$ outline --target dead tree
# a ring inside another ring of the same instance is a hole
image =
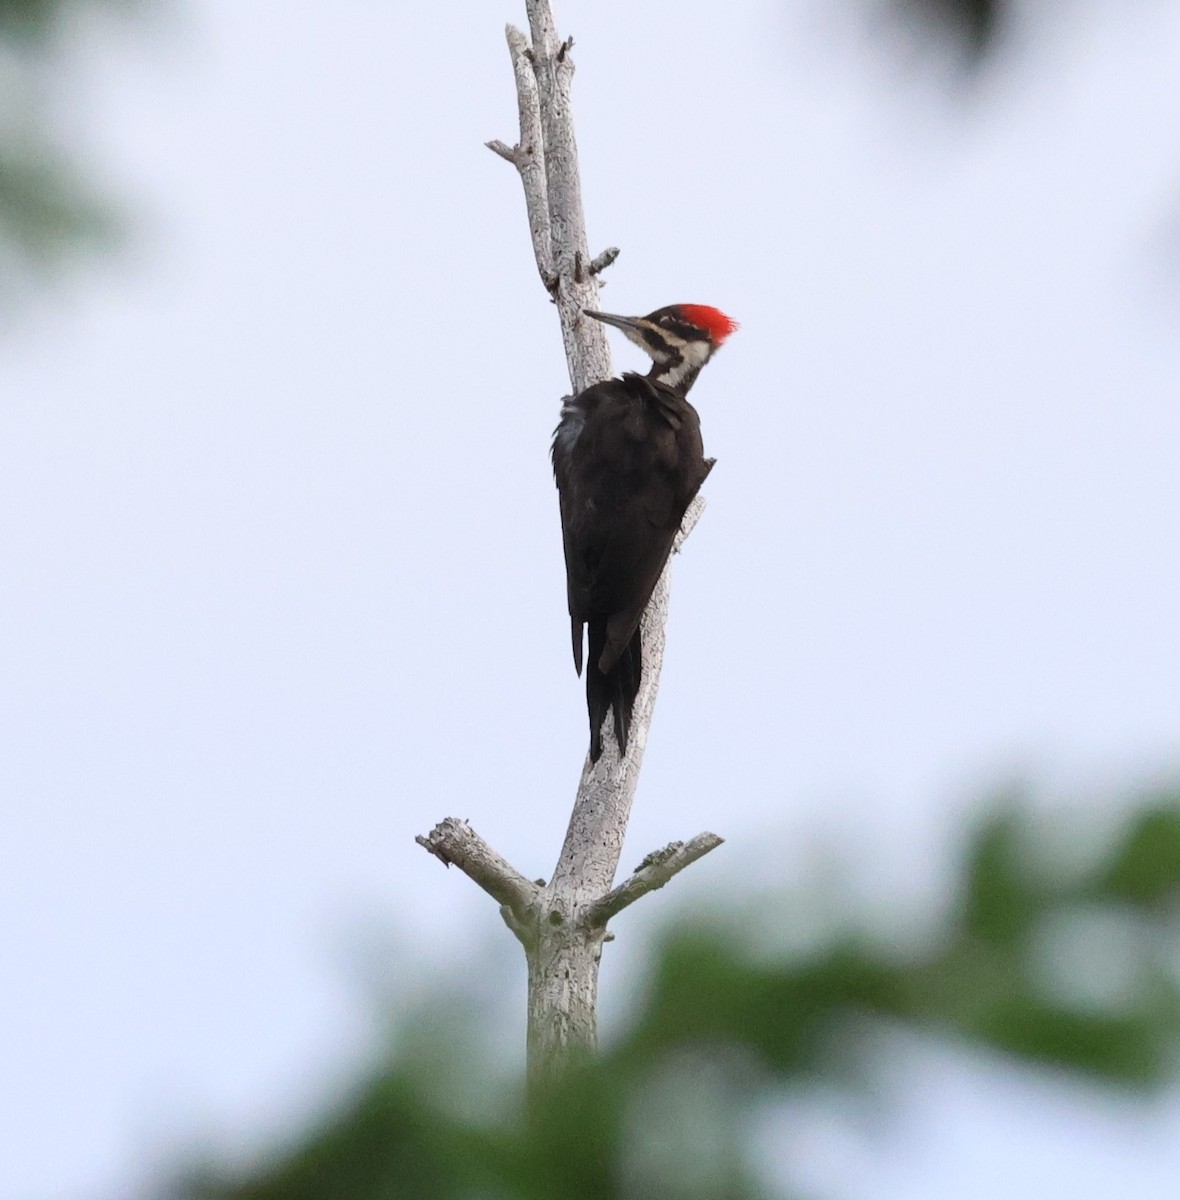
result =
[[[621,758],[611,737],[597,763],[585,762],[561,853],[549,883],[530,881],[487,845],[466,822],[448,817],[418,842],[446,864],[455,864],[499,903],[503,918],[525,948],[528,965],[528,1072],[534,1081],[595,1047],[598,967],[609,919],[721,843],[716,834],[704,833],[649,854],[625,883],[613,885],[638,778],[659,683],[669,596],[669,560],[643,618],[644,671],[633,715],[627,755]],[[507,35],[518,95],[520,141],[514,147],[495,140],[488,147],[517,168],[523,184],[534,253],[541,280],[559,314],[572,387],[576,393],[612,374],[604,327],[581,318],[583,308],[598,308],[599,273],[618,256],[613,247],[592,258],[588,253],[571,108],[572,40],[558,38],[549,0],[526,0],[531,38],[509,25]],[[677,550],[700,515],[704,502],[697,498],[686,515],[676,543]]]

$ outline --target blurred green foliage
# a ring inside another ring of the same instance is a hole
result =
[[[883,1057],[906,1052],[899,1031],[1004,1053],[1015,1064],[1041,1064],[1104,1087],[1147,1093],[1174,1079],[1180,1045],[1180,972],[1176,955],[1180,890],[1180,794],[1153,796],[1131,812],[1108,842],[1084,852],[1076,814],[1036,819],[1016,800],[998,805],[975,827],[962,858],[953,901],[920,946],[909,936],[884,937],[849,918],[792,953],[767,949],[767,915],[789,915],[780,897],[674,924],[652,950],[650,970],[627,1028],[592,1062],[526,1100],[521,1079],[498,1079],[484,1065],[478,1018],[447,1020],[443,995],[428,1007],[431,1016],[402,1028],[394,1055],[300,1143],[244,1175],[210,1166],[189,1174],[167,1194],[187,1200],[606,1200],[617,1197],[750,1199],[770,1195],[750,1148],[752,1119],[769,1101],[814,1089],[856,1096]]]
[[[46,269],[87,244],[100,243],[116,230],[115,212],[66,147],[52,115],[57,80],[69,76],[68,48],[73,45],[83,11],[127,8],[127,0],[0,0],[0,278],[5,291],[15,275]]]

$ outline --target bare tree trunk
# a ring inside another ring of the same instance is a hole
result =
[[[455,863],[500,903],[502,915],[524,946],[528,962],[528,1069],[534,1082],[595,1048],[598,966],[610,918],[722,842],[709,832],[649,855],[627,882],[612,890],[652,717],[662,664],[669,593],[669,560],[642,620],[643,674],[633,713],[627,754],[620,759],[614,737],[604,738],[604,752],[595,765],[586,760],[561,853],[548,886],[528,881],[486,845],[466,823],[448,818],[418,842],[448,864]],[[540,276],[558,310],[572,387],[576,393],[612,374],[604,326],[582,316],[584,308],[598,308],[599,273],[619,255],[613,247],[592,259],[588,253],[570,100],[572,40],[559,40],[549,0],[526,0],[531,39],[510,25],[506,33],[516,81],[521,137],[516,147],[493,141],[487,145],[518,168],[523,184],[534,251]],[[687,512],[676,545],[677,550],[704,508],[699,497]]]

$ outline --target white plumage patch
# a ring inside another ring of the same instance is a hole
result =
[[[673,388],[677,387],[689,376],[700,370],[708,360],[712,351],[712,345],[705,341],[693,341],[685,342],[680,339],[669,337],[669,341],[677,343],[682,356],[681,362],[660,375],[661,381]]]
[[[560,413],[559,423],[554,436],[555,442],[563,452],[568,454],[576,442],[583,428],[585,416],[582,408],[574,396],[568,396],[564,398]]]

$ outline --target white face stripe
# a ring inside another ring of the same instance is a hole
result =
[[[673,388],[679,387],[687,377],[696,373],[699,369],[700,364],[691,362],[687,355],[678,365],[673,368],[661,372],[658,378],[661,383]]]
[[[623,328],[622,331],[626,337],[645,351],[649,356],[654,358],[651,346],[643,335],[642,331],[631,328]],[[666,331],[660,330],[661,337],[669,341],[675,340]],[[638,323],[647,328],[658,328],[642,321]]]
[[[703,366],[712,350],[711,343],[699,340],[687,341],[668,329],[650,322],[642,321],[636,322],[644,328],[654,330],[658,335],[660,340],[672,349],[680,351],[686,360],[691,360],[698,366]],[[650,356],[655,358],[652,346],[643,335],[642,330],[627,328],[622,330],[627,338],[642,348]]]
[[[686,342],[677,338],[681,350],[682,358],[680,363],[660,375],[661,381],[671,387],[678,387],[687,378],[698,372],[708,360],[712,352],[712,344],[706,341],[696,341]]]
[[[697,368],[703,367],[710,357],[713,347],[711,342],[700,340],[688,342],[682,342],[682,353],[684,357],[685,363]]]

